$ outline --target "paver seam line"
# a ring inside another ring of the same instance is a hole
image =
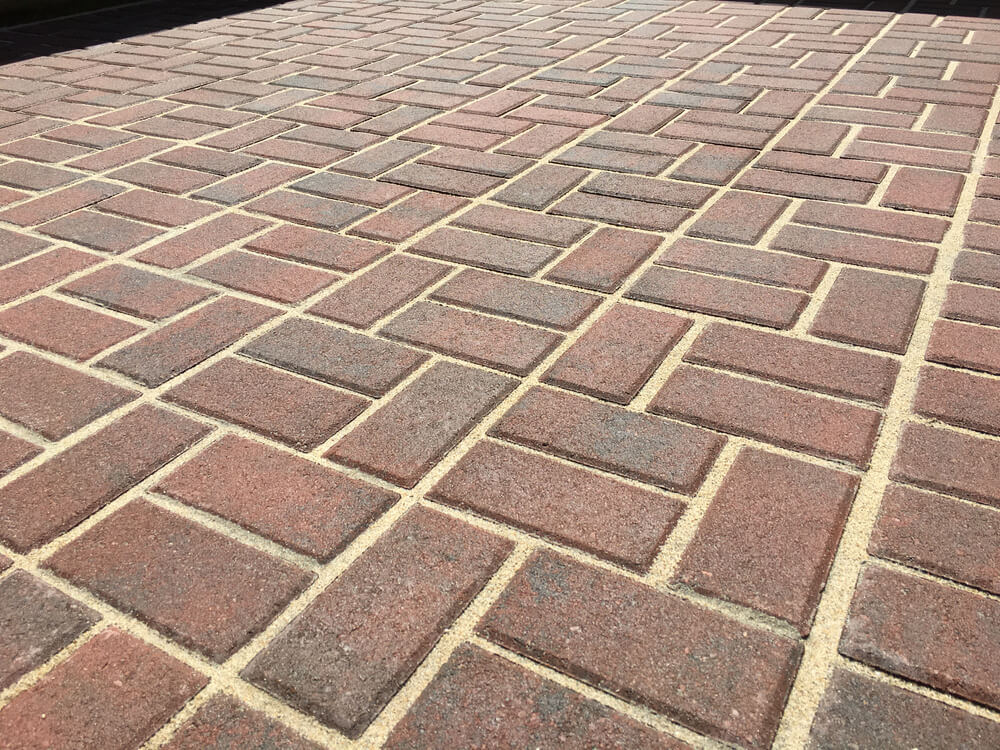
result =
[[[852,267],[845,264],[833,264],[827,269],[814,290],[810,294],[810,299],[794,324],[789,330],[793,335],[797,334],[804,340],[826,343],[834,342],[813,335],[809,332],[813,323],[842,269]],[[847,344],[847,348],[856,351],[865,351],[866,348]]]

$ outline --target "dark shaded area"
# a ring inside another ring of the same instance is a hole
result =
[[[110,0],[66,0],[50,6],[27,3],[31,7],[25,10],[20,0],[0,0],[0,64],[107,43],[239,13],[280,4],[281,0],[145,0],[131,4],[108,7]],[[98,7],[92,12],[81,13],[89,7]],[[43,20],[35,20],[40,13],[47,17]]]
[[[120,5],[141,2],[146,2],[150,0],[0,0],[0,26],[6,27],[11,25],[29,23],[74,14],[89,12]]]
[[[121,0],[0,0],[0,64],[111,42],[239,13],[280,5],[282,0],[143,0],[130,4],[107,7],[112,2],[129,2]],[[919,0],[907,9],[907,13],[995,18],[1000,18],[1000,5],[982,0]],[[807,1],[786,3],[806,7],[834,8],[888,12],[899,12],[908,5],[904,0],[865,0],[838,2]],[[743,2],[747,0],[719,0],[731,2]]]

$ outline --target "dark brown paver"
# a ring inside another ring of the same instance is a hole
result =
[[[173,716],[193,696],[208,683],[207,677],[159,650],[113,627],[98,634],[35,685],[17,696],[0,712],[0,734],[4,739],[5,750],[33,750],[40,747],[100,747],[109,750],[130,750],[138,747]]]
[[[681,238],[673,243],[657,260],[657,264],[741,279],[747,281],[808,291],[815,290],[827,269],[827,264],[816,260],[795,257],[729,244],[724,244],[688,238]]]
[[[434,290],[431,298],[454,305],[566,331],[577,327],[599,303],[599,298],[589,294],[527,280],[517,279],[468,268]]]
[[[210,431],[205,426],[157,407],[142,405],[6,485],[0,491],[0,539],[18,551],[27,551],[43,544],[72,527],[167,463]]]
[[[934,325],[928,346],[926,358],[930,361],[996,375],[1000,374],[1000,330],[990,327],[973,325],[945,320],[939,320]]]
[[[649,234],[619,229],[602,228],[559,261],[546,275],[548,279],[570,285],[602,292],[614,292],[638,266],[655,251],[661,241],[659,237]]]
[[[427,356],[409,348],[360,334],[302,319],[290,319],[251,342],[240,352],[256,359],[324,382],[343,387],[374,397],[382,396],[426,360]]]
[[[810,332],[820,337],[895,353],[905,353],[921,304],[925,285],[921,280],[849,268],[840,272],[810,328]]]
[[[21,297],[42,289],[51,284],[97,263],[100,259],[95,255],[63,247],[54,249],[39,255],[8,266],[0,271],[0,304],[11,302]]]
[[[62,438],[110,411],[138,397],[137,393],[25,352],[15,352],[0,361],[0,415],[29,428],[51,440]]]
[[[55,238],[77,243],[98,250],[111,253],[120,253],[138,246],[160,235],[164,230],[155,226],[92,211],[81,210],[42,225],[38,230]]]
[[[859,399],[885,405],[890,397],[899,369],[898,363],[887,358],[851,350],[804,341],[746,328],[712,322],[699,336],[685,355],[685,361],[753,375],[765,379],[843,397]]]
[[[704,430],[649,415],[641,414],[550,389],[534,388],[509,409],[491,431],[493,435],[598,468],[686,494],[694,494],[725,441],[725,439]]]
[[[313,575],[145,501],[136,499],[65,546],[46,561],[46,567],[77,585],[90,590],[114,606],[132,614],[182,644],[221,662],[266,626],[311,580]]]
[[[816,455],[846,460],[865,467],[872,452],[881,417],[876,411],[791,389],[684,365],[677,368],[651,402],[649,411],[690,421],[708,427],[756,438],[782,446]]]
[[[679,517],[683,505],[675,500],[539,456],[491,442],[480,442],[432,489],[432,497],[444,503],[508,523],[588,552],[621,565],[641,571],[648,569],[660,547]]]
[[[629,305],[618,304],[606,312],[558,358],[542,377],[546,382],[620,404],[626,404],[632,400],[666,356],[690,326],[690,321],[679,316]]]
[[[413,509],[369,549],[268,645],[245,669],[242,676],[325,723],[355,738],[362,732],[504,560],[512,544],[455,519],[427,509]]]
[[[516,375],[526,375],[562,340],[560,335],[515,323],[431,303],[419,302],[392,320],[379,331],[389,338],[453,356]]]
[[[891,486],[884,495],[881,510],[869,544],[871,554],[935,574],[1000,596],[1000,512],[986,507],[902,486]]]
[[[860,577],[840,644],[841,653],[895,674],[995,708],[1000,704],[998,673],[1000,666],[995,658],[1000,631],[996,626],[1000,613],[1000,603],[972,592],[874,565],[867,565]]]
[[[468,748],[557,746],[571,750],[586,750],[597,747],[613,750],[645,750],[687,747],[683,743],[668,737],[499,657],[476,647],[465,645],[458,648],[387,740],[386,748],[418,750],[448,747]]]
[[[253,253],[238,251],[230,251],[192,269],[191,274],[226,287],[268,299],[291,304],[298,303],[334,282],[338,278],[328,272]]]
[[[230,434],[222,438],[161,481],[155,489],[185,503],[225,518],[301,553],[328,560],[338,553],[397,500],[398,494],[344,475],[333,469]]]
[[[214,291],[141,269],[125,266],[108,266],[61,286],[61,291],[119,312],[154,321],[170,317],[214,295]]]
[[[181,726],[165,746],[165,750],[202,750],[206,748],[240,748],[244,750],[319,750],[320,746],[310,741],[262,713],[249,708],[235,699],[224,695],[216,695]]]
[[[361,413],[369,403],[366,399],[336,390],[325,385],[237,357],[229,357],[214,364],[166,392],[162,398],[203,414],[243,426],[303,451],[309,451],[327,439]]]
[[[779,329],[792,327],[807,303],[808,296],[799,292],[718,277],[691,273],[655,265],[646,271],[627,293],[629,298],[651,303],[753,323]]]
[[[456,262],[520,276],[531,276],[559,252],[553,247],[519,240],[449,228],[439,229],[415,243],[409,250],[414,253],[436,259]]]
[[[791,202],[786,199],[740,192],[724,193],[691,228],[687,233],[692,236],[722,241],[752,244],[758,241]]]
[[[544,551],[530,558],[480,624],[481,631],[493,641],[608,691],[633,699],[713,737],[748,747],[767,747],[773,736],[800,657],[801,646],[790,639],[759,630],[622,577]]]
[[[0,431],[0,478],[41,452],[41,448],[28,441],[19,438],[6,432]]]
[[[342,463],[360,468],[401,486],[411,488],[495,406],[516,386],[511,378],[449,362],[439,362],[408,385],[389,403],[374,413],[354,430],[335,444],[326,455]]]
[[[684,554],[675,578],[701,592],[754,608],[791,622],[803,635],[807,635],[857,487],[857,479],[849,474],[753,449],[742,450],[699,525],[698,532]]]
[[[340,271],[354,271],[369,265],[390,250],[384,245],[360,239],[344,237],[340,235],[314,229],[289,225],[283,225],[246,243],[247,248],[265,254]]]
[[[906,690],[839,668],[834,674],[812,726],[809,745],[810,750],[839,750],[846,747],[878,747],[887,750],[948,750],[957,746],[986,748],[1000,743],[1000,724]]]
[[[922,274],[931,273],[937,255],[937,249],[931,245],[880,237],[876,237],[791,224],[787,224],[781,228],[768,246],[773,249],[804,256],[881,269]]]
[[[1000,460],[1000,441],[987,439],[923,424],[910,423],[904,429],[893,463],[891,473],[892,478],[908,482],[929,489],[936,490],[986,504],[1000,507],[1000,475],[995,470]]]
[[[223,297],[141,337],[133,343],[117,350],[100,361],[101,366],[121,373],[146,386],[158,386],[213,355],[278,314],[276,309],[230,297]]]
[[[141,326],[76,305],[67,303],[48,296],[40,296],[0,311],[0,334],[36,347],[80,361],[89,359],[104,350],[142,331]]]
[[[952,424],[996,436],[1000,436],[1000,382],[993,378],[950,368],[926,367],[921,370],[919,383],[913,406],[915,412]]]
[[[194,227],[183,229],[180,233],[153,245],[135,255],[135,259],[144,263],[169,269],[182,267],[213,251],[231,243],[244,238],[269,226],[270,222],[255,218],[237,214],[224,214]]]
[[[360,328],[368,328],[381,318],[400,307],[450,272],[450,266],[404,255],[396,255],[388,259],[334,291],[308,309],[311,314]]]
[[[7,688],[23,675],[46,662],[49,658],[71,643],[100,619],[96,613],[23,570],[17,570],[0,580],[0,668],[0,688]]]

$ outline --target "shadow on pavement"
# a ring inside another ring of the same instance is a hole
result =
[[[0,0],[0,64],[111,42],[239,13],[281,4],[279,0],[152,0],[113,7],[107,7],[81,13],[81,3],[70,2],[62,5],[62,11],[52,10],[51,14],[72,12],[78,14],[24,23],[21,13]]]

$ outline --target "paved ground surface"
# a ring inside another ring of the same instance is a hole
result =
[[[1000,25],[975,6],[798,7],[710,1],[296,2],[230,10],[176,2],[2,32],[0,108],[0,748],[680,748],[995,748],[1000,746],[1000,143]]]

